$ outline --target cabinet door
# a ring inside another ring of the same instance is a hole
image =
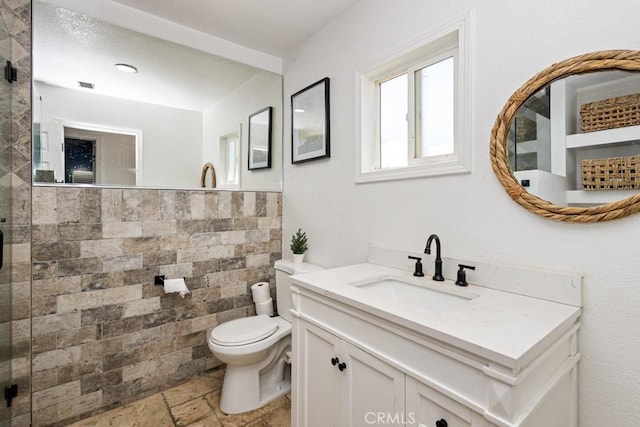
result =
[[[406,409],[408,416],[415,422],[409,425],[420,427],[470,427],[472,423],[474,413],[468,408],[411,377],[406,376]]]
[[[336,425],[356,427],[376,425],[395,426],[406,426],[408,422],[405,410],[405,377],[403,373],[370,354],[365,352],[346,342],[341,341],[341,362],[339,372],[343,378],[342,399],[341,405],[343,414],[341,418],[344,422]]]
[[[337,366],[341,360],[337,360],[340,340],[333,335],[321,329],[300,320],[296,359],[298,363],[295,390],[297,391],[296,402],[296,427],[326,427],[343,425],[339,421],[339,412],[340,378]],[[335,366],[332,361],[336,362]]]

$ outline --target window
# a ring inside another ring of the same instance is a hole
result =
[[[86,183],[90,184],[95,183],[96,139],[87,139],[71,138],[65,137],[64,142],[64,150],[65,178],[64,182],[69,183]]]
[[[356,182],[364,182],[469,172],[470,168],[469,111],[469,62],[466,38],[468,18],[464,18],[445,30],[437,32],[438,36],[424,37],[381,59],[357,72],[357,121],[360,125],[358,134]]]
[[[406,73],[386,81],[378,83],[379,99],[378,107],[379,111],[379,163],[381,169],[392,167],[406,166],[408,155],[408,146],[407,142],[408,134],[407,120],[408,114],[407,110],[408,102],[407,90],[408,84],[407,74]]]
[[[240,137],[241,133],[240,126],[238,127],[220,137],[220,168],[218,177],[219,187],[226,188],[238,188],[240,183]]]
[[[434,63],[427,65],[413,72],[415,88],[415,149],[417,158],[445,155],[454,153],[454,64],[454,57],[453,55]]]

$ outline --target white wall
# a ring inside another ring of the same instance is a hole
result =
[[[42,117],[38,117],[44,122],[60,120],[125,129],[142,130],[142,158],[143,178],[139,185],[146,186],[182,188],[200,188],[200,177],[202,165],[202,113],[198,112],[172,108],[60,88],[38,83],[38,90],[42,100]]]
[[[493,174],[489,157],[489,133],[498,113],[511,93],[537,72],[559,60],[589,51],[608,49],[640,49],[640,1],[528,0],[459,0],[448,2],[433,0],[363,0],[318,33],[299,50],[285,59],[285,112],[289,109],[289,95],[325,76],[331,77],[331,159],[295,165],[290,164],[290,135],[285,130],[284,211],[284,253],[288,254],[288,237],[300,226],[310,237],[309,261],[330,267],[364,261],[370,244],[421,251],[430,232],[440,234],[444,255],[583,273],[585,277],[584,315],[579,344],[583,355],[579,368],[579,418],[581,427],[637,425],[640,416],[640,363],[636,362],[640,351],[640,215],[602,224],[567,224],[538,217],[511,201]],[[473,9],[473,82],[472,103],[473,173],[465,175],[354,185],[354,72],[357,67],[465,13]],[[292,126],[286,114],[284,130]],[[433,256],[425,256],[427,264]]]
[[[203,112],[203,162],[212,162],[217,169],[220,162],[219,142],[221,137],[241,125],[241,147],[240,182],[242,190],[281,190],[282,184],[282,76],[268,72],[263,72]],[[272,160],[270,169],[248,170],[248,119],[250,114],[272,105]]]

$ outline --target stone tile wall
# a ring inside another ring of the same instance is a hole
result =
[[[281,193],[34,187],[32,206],[32,415],[34,426],[61,425],[150,394],[218,365],[207,348],[207,335],[213,327],[224,321],[253,314],[250,285],[258,281],[274,281],[273,262],[281,257]],[[164,294],[163,287],[154,285],[154,275],[163,274],[168,278],[184,277],[191,292],[183,300],[176,294]]]
[[[142,397],[216,365],[207,348],[205,338],[208,330],[223,320],[253,314],[247,286],[256,281],[273,280],[272,262],[281,256],[281,195],[277,193],[242,193],[191,191],[44,188],[31,186],[31,0],[0,0],[0,13],[10,33],[12,62],[18,71],[18,80],[11,87],[11,141],[0,148],[11,152],[11,165],[0,165],[2,185],[11,189],[11,204],[5,230],[5,268],[0,274],[0,286],[11,286],[11,382],[18,384],[19,394],[11,408],[11,426],[24,427],[44,425],[62,425],[110,407]],[[185,278],[192,292],[183,300],[174,295],[166,295],[151,283],[155,274]]]
[[[11,50],[10,58],[17,71],[17,80],[11,84],[10,95],[11,111],[10,118],[2,114],[2,128],[3,140],[0,146],[2,160],[0,167],[0,188],[2,201],[6,201],[6,192],[10,192],[10,205],[2,204],[0,215],[7,220],[0,225],[5,236],[4,267],[0,272],[0,287],[8,286],[11,290],[11,382],[18,385],[18,397],[14,400],[10,409],[11,427],[25,427],[30,425],[31,419],[30,366],[31,336],[30,261],[31,140],[31,0],[0,0],[0,12],[1,18],[9,33],[9,40],[3,40],[3,46]],[[0,417],[4,418],[9,415],[6,407],[0,413]],[[3,138],[10,132],[9,141]],[[2,426],[9,424],[0,422]]]

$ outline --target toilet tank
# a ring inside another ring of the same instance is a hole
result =
[[[275,262],[274,264],[276,284],[276,299],[278,315],[290,322],[292,321],[290,312],[291,304],[291,293],[290,289],[291,285],[290,275],[303,273],[320,270],[324,268],[308,263],[294,263],[288,259],[283,259]]]

